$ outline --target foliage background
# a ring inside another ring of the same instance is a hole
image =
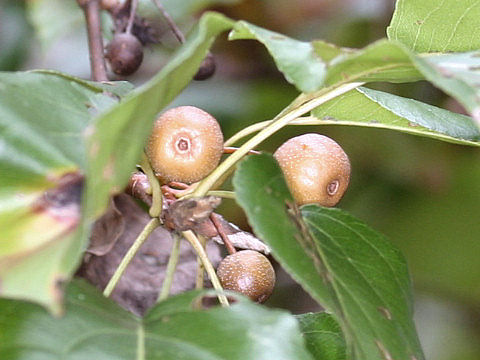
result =
[[[384,130],[325,126],[309,129],[327,134],[343,145],[351,159],[353,171],[351,187],[339,206],[388,236],[405,253],[415,285],[417,327],[427,358],[442,360],[467,360],[480,359],[480,269],[478,258],[480,251],[478,211],[480,200],[480,154],[478,149],[445,143]],[[176,7],[174,1],[164,1],[186,32],[205,4],[235,19],[244,19],[261,26],[302,40],[321,39],[344,46],[360,47],[385,36],[385,29],[390,20],[394,4],[394,0],[281,0],[207,1],[193,0]],[[260,44],[250,41],[227,42],[223,36],[215,45],[214,52],[217,57],[218,71],[211,81],[191,84],[172,105],[186,104],[199,106],[215,115],[220,121],[226,137],[250,123],[271,118],[294,98],[295,91],[276,70],[269,56]],[[37,68],[57,69],[84,78],[89,78],[87,47],[80,14],[74,7],[58,6],[57,0],[15,1],[3,0],[0,4],[0,70],[23,70]],[[371,84],[376,88],[460,112],[462,108],[440,91],[425,82],[410,84]],[[268,305],[286,308],[298,313],[317,309],[313,301],[285,275],[280,274],[278,289]],[[176,45],[172,36],[166,33],[161,46],[148,49],[142,70],[129,80],[139,84],[153,75],[168,59],[169,53]],[[272,152],[284,140],[306,129],[286,128],[261,148]],[[241,210],[226,201],[222,209],[224,215],[243,227],[248,226]],[[45,16],[44,8],[50,9],[50,22]],[[292,291],[299,295],[292,302]]]

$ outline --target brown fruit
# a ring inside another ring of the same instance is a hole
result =
[[[251,250],[244,250],[235,253],[224,258],[217,268],[217,274],[224,289],[235,291],[247,296],[252,300],[261,303],[267,300],[270,296],[273,290],[275,283],[275,272],[269,260],[261,253]]]
[[[195,75],[193,79],[199,81],[205,80],[211,77],[215,73],[216,67],[214,56],[209,52],[206,56],[196,74]]]
[[[293,194],[296,203],[300,205],[311,203],[317,203],[323,206],[332,207],[338,203],[348,187],[350,175],[350,163],[348,157],[341,147],[334,140],[319,134],[311,133],[292,138],[287,141],[278,148],[274,154],[285,176],[288,185]]]
[[[146,150],[153,169],[159,179],[165,183],[176,181],[186,183],[192,183],[201,180],[217,167],[223,152],[223,136],[220,126],[214,117],[201,109],[191,106],[181,106],[169,110],[162,114],[155,122]]]
[[[127,76],[133,74],[140,66],[143,60],[143,46],[139,40],[134,35],[127,33],[121,33],[115,35],[113,39],[107,47],[107,52],[105,57],[108,61],[113,72],[118,75]]]

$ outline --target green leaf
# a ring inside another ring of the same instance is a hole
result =
[[[206,310],[200,309],[196,306],[205,294],[196,292],[184,293],[159,304],[143,319],[138,318],[117,306],[113,301],[105,298],[93,287],[83,282],[73,282],[67,291],[65,316],[54,318],[37,305],[9,300],[0,300],[0,358],[12,360],[50,359],[54,358],[77,359],[132,359],[167,360],[171,359],[208,360],[239,360],[250,359],[307,360],[311,358],[305,348],[295,318],[284,311],[272,310],[242,299],[229,308],[214,307]]]
[[[292,213],[292,199],[278,165],[270,155],[265,154],[249,158],[239,164],[233,180],[237,200],[244,210],[256,234],[270,246],[275,257],[286,269],[319,303],[332,313],[341,326],[348,344],[356,359],[375,360],[393,359],[406,360],[423,358],[412,318],[411,287],[405,261],[399,251],[383,237],[358,220],[340,210],[310,205],[302,207],[302,216]]]
[[[302,333],[305,340],[307,348],[316,360],[346,360],[346,344],[340,327],[332,315],[323,312],[321,313],[308,313],[296,316],[297,320],[299,321]]]
[[[314,48],[311,43],[295,40],[281,34],[264,29],[244,21],[240,21],[235,24],[233,31],[229,34],[229,40],[248,39],[255,39],[265,45],[269,52],[272,56],[278,68],[285,76],[288,82],[293,83],[301,92],[309,92],[317,90],[323,85],[325,75],[326,65],[315,53]]]
[[[417,57],[414,59],[416,67],[422,72],[426,79],[442,90],[456,99],[470,112],[480,128],[480,52],[474,52],[442,55],[423,57]]]
[[[367,88],[358,88],[334,99],[313,110],[311,115],[319,119],[319,124],[347,125],[381,128],[389,129],[450,142],[468,145],[480,146],[480,132],[470,117],[445,110],[414,100]]]
[[[415,81],[424,78],[414,66],[411,58],[413,54],[402,44],[385,40],[380,40],[362,49],[350,49],[340,48],[322,41],[304,42],[290,38],[278,33],[263,29],[244,21],[239,21],[229,35],[229,40],[248,39],[255,39],[265,46],[274,60],[278,68],[284,75],[287,80],[303,92],[313,92],[323,87],[341,83],[357,81],[379,81],[402,82]]]
[[[424,0],[420,1],[414,0],[397,0],[396,7],[391,23],[387,30],[389,39],[400,41],[416,52],[460,52],[479,49],[480,45],[480,37],[475,30],[480,26],[480,3],[475,0]]]
[[[174,98],[191,80],[216,36],[232,26],[232,22],[220,14],[210,13],[202,17],[197,28],[187,42],[157,76],[138,90],[129,93],[131,86],[127,83],[113,83],[97,84],[56,72],[0,73],[0,178],[0,292],[2,296],[34,300],[50,307],[52,311],[58,312],[61,299],[58,284],[70,276],[81,257],[90,233],[91,224],[106,208],[111,194],[122,190],[134,168],[156,114]],[[103,94],[103,90],[119,95],[130,94],[118,104],[110,97]],[[86,174],[86,188],[83,194],[82,210],[79,206],[84,176]],[[67,202],[60,196],[67,196]]]
[[[340,55],[329,62],[325,84],[328,86],[338,83],[358,81],[369,82],[379,81],[398,82],[410,82],[423,79],[423,75],[417,70],[412,62],[413,54],[400,43],[389,41],[383,39],[373,43],[362,49],[356,50],[347,54]]]
[[[58,302],[61,298],[57,284],[68,276],[77,264],[78,258],[64,255],[68,248],[78,237],[76,230],[81,220],[80,203],[82,176],[85,167],[84,132],[92,118],[91,114],[99,112],[116,102],[102,93],[104,89],[94,84],[65,75],[17,72],[19,73],[0,73],[0,267],[0,296],[32,299],[45,305],[51,306],[53,311],[58,311]]]

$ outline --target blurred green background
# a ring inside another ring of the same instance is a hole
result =
[[[321,132],[333,138],[342,145],[350,157],[353,170],[350,188],[339,206],[352,213],[389,237],[405,253],[414,283],[417,327],[428,359],[445,360],[480,360],[480,150],[383,130],[325,126],[317,127],[284,129],[262,146],[262,150],[273,151],[289,137],[308,131]],[[162,2],[186,33],[204,9],[217,10],[235,19],[243,19],[302,40],[323,39],[343,46],[361,47],[384,36],[394,8],[394,0],[307,0],[219,1],[199,0],[179,1],[169,0]],[[212,48],[217,60],[217,72],[212,79],[202,82],[193,82],[173,104],[196,105],[210,112],[219,119],[227,138],[248,124],[272,118],[296,96],[296,90],[285,81],[262,46],[252,41],[228,42],[223,35]],[[85,78],[89,77],[88,53],[82,15],[73,0],[4,1],[0,2],[0,70],[7,71],[43,68],[60,70]],[[139,85],[161,68],[177,45],[160,18],[148,1],[141,0],[141,9],[158,27],[162,42],[146,49],[144,63],[138,73],[127,79]],[[463,113],[462,108],[440,91],[423,82],[409,84],[371,84],[376,88],[420,100]],[[287,308],[294,312],[303,312],[317,309],[317,305],[284,274],[280,272],[278,288],[268,305]],[[221,210],[226,217],[244,228],[248,227],[242,212],[231,200],[225,200]],[[109,37],[109,18],[105,15],[105,36]]]

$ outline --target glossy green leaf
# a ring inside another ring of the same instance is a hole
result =
[[[387,30],[388,38],[398,40],[417,52],[459,52],[480,49],[480,35],[475,31],[480,25],[480,3],[475,0],[397,0],[396,7],[391,23]]]
[[[250,359],[307,360],[311,358],[303,344],[297,322],[293,316],[283,311],[269,309],[242,299],[229,308],[214,307],[204,311],[196,306],[203,295],[197,292],[184,293],[159,304],[142,320],[122,309],[91,286],[83,282],[75,282],[69,285],[66,298],[66,314],[59,318],[54,318],[37,305],[9,300],[0,300],[0,358],[9,360],[66,359],[120,359],[176,360],[181,359],[198,360],[239,360]]]
[[[346,355],[346,344],[340,327],[332,315],[324,312],[320,313],[307,313],[296,316],[297,320],[299,321],[302,333],[306,343],[307,348],[316,360],[347,360]]]
[[[374,360],[395,359],[403,360],[422,359],[423,355],[418,340],[412,318],[412,304],[410,283],[405,260],[396,248],[383,237],[358,220],[340,210],[310,205],[302,207],[302,216],[292,213],[292,199],[278,165],[270,155],[259,155],[247,159],[239,164],[233,180],[237,200],[244,210],[257,236],[269,244],[275,257],[298,282],[324,307],[331,311],[341,326],[349,346],[349,356],[354,355],[356,359]]]
[[[357,88],[326,103],[312,111],[312,116],[318,118],[320,124],[348,125],[370,127],[383,128],[460,144],[480,146],[480,132],[470,117],[452,112],[414,100],[367,88]]]
[[[78,236],[76,229],[81,220],[80,207],[81,177],[85,167],[85,154],[84,131],[94,115],[115,103],[113,99],[103,94],[103,88],[92,83],[57,73],[20,73],[0,73],[0,295],[8,297],[29,298],[58,310],[60,294],[56,284],[68,276],[77,264],[78,258],[64,255],[68,248]],[[57,196],[58,188],[62,188],[63,199]]]

